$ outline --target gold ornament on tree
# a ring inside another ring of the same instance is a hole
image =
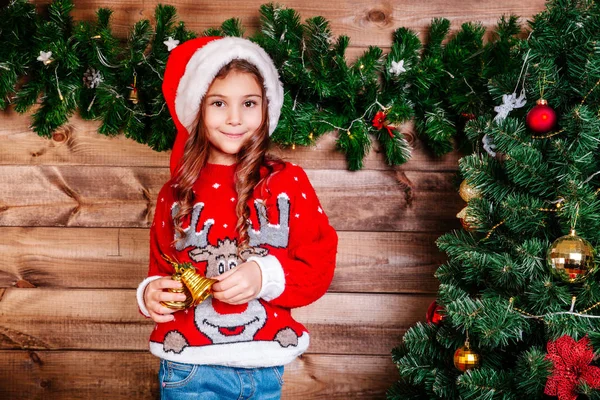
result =
[[[464,201],[468,203],[472,199],[481,197],[481,191],[478,189],[472,186],[465,180],[463,180],[459,188],[459,194]],[[468,215],[467,210],[468,206],[465,206],[455,217],[459,218],[462,225],[465,230],[469,231],[473,231],[476,227],[476,219],[473,217]]]
[[[592,245],[586,240],[577,235],[573,228],[569,235],[562,236],[554,241],[548,250],[547,255],[547,260],[553,274],[568,283],[578,283],[584,281],[589,273],[595,269],[594,259],[595,251]]]
[[[480,363],[480,356],[470,348],[469,341],[467,338],[464,346],[457,349],[454,355],[454,364],[456,368],[464,372],[471,369],[478,367]]]
[[[182,288],[172,288],[167,290],[172,293],[183,293],[187,296],[185,301],[164,301],[160,303],[172,309],[181,310],[187,308],[193,307],[199,304],[211,295],[211,290],[212,286],[217,280],[204,277],[196,273],[195,269],[191,263],[179,263],[166,256],[162,256],[174,267],[175,272],[172,276],[172,279],[183,283]]]
[[[481,191],[478,189],[472,186],[465,180],[463,180],[459,188],[459,194],[464,201],[468,203],[471,200],[475,198],[480,198],[481,196]]]
[[[468,215],[467,208],[468,210],[468,206],[466,206],[455,216],[460,219],[461,224],[465,230],[469,231],[473,231],[476,227],[476,218],[472,217],[473,216]]]

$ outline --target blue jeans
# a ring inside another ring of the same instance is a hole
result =
[[[280,399],[283,380],[283,366],[259,368],[240,368],[210,365],[199,365],[179,363],[165,360],[161,360],[159,375],[159,385],[162,400],[185,400],[189,399],[206,400],[276,400]]]

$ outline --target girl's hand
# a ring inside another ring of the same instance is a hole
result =
[[[186,295],[182,293],[171,293],[166,291],[166,289],[173,288],[182,288],[182,283],[171,279],[171,277],[167,276],[155,280],[149,283],[146,288],[144,294],[144,301],[151,318],[158,323],[162,323],[171,321],[175,318],[171,314],[179,310],[172,309],[164,306],[159,302],[164,301],[186,301]]]
[[[262,274],[260,268],[257,263],[253,261],[248,261],[214,278],[220,281],[212,285],[213,295],[214,298],[223,302],[231,304],[244,304],[256,298],[260,292],[262,285]]]

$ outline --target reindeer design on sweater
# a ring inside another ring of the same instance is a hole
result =
[[[243,306],[231,306],[210,297],[195,308],[195,323],[197,328],[215,344],[252,341],[255,335],[267,323],[267,314],[263,305],[256,299]],[[217,240],[217,246],[211,245],[208,241],[208,234],[215,222],[212,218],[205,221],[201,230],[197,230],[204,203],[200,202],[193,206],[189,227],[185,228],[183,237],[175,231],[175,247],[179,252],[191,247],[188,253],[191,259],[196,262],[207,261],[205,277],[212,278],[236,267],[241,261],[237,253],[237,239],[226,238]],[[251,227],[248,231],[250,248],[242,251],[241,255],[245,259],[252,255],[263,256],[268,254],[268,250],[259,246],[268,245],[279,248],[287,248],[289,237],[290,199],[284,192],[277,197],[277,206],[279,213],[279,224],[272,224],[268,221],[266,208],[263,202],[257,199],[254,204],[259,222],[259,229],[254,231]],[[164,343],[165,351],[181,352],[187,345],[185,338],[178,331],[171,331],[166,335]],[[277,342],[283,347],[296,346],[298,342],[297,334],[289,327],[278,332],[273,340]],[[179,210],[176,202],[170,211],[173,218]]]

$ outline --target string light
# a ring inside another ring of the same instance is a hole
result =
[[[64,101],[64,99],[60,89],[58,77],[57,73],[58,65],[57,63],[54,73],[55,71],[55,75],[56,81],[58,94],[61,101]]]
[[[349,137],[352,137],[350,133],[350,130],[355,122],[362,121],[363,121],[366,116],[371,110],[374,106],[378,105],[385,109],[377,99],[376,98],[375,102],[368,106],[362,116],[353,120],[350,122],[350,126],[347,128],[340,127],[333,124],[327,121],[323,120],[319,120],[316,122],[324,123],[339,131],[346,131]]]
[[[588,312],[597,307],[600,306],[600,301],[590,307],[580,312],[575,312],[574,308],[576,300],[576,296],[573,296],[572,299],[571,306],[569,311],[557,312],[549,313],[542,315],[534,315],[523,310],[513,306],[514,299],[512,296],[509,300],[510,305],[513,309],[527,318],[535,319],[543,321],[550,316],[559,315],[572,315],[584,318],[600,318],[600,315],[587,315]]]
[[[562,198],[554,202],[555,204],[555,208],[551,209],[545,208],[538,208],[539,211],[550,212],[558,212],[563,206],[564,199]],[[521,208],[524,209],[526,208]]]

